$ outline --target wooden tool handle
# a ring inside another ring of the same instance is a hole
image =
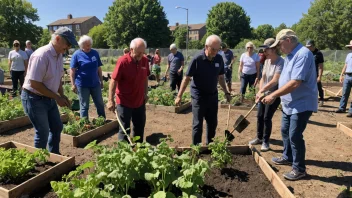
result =
[[[244,118],[248,118],[247,117],[253,110],[257,104],[256,102],[244,117]]]
[[[228,111],[227,122],[227,126],[226,130],[228,130],[229,123],[230,113],[231,106],[229,103],[228,107]]]
[[[115,111],[116,118],[121,128],[127,137],[128,140],[131,146],[133,146],[133,144],[129,136],[126,131],[119,118],[117,111]]]

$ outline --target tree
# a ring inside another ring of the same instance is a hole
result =
[[[107,28],[107,35],[106,39],[109,46],[115,48],[128,45],[132,39],[139,37],[143,38],[147,41],[148,47],[169,47],[171,40],[171,34],[166,17],[166,15],[159,1],[155,0],[136,0],[132,1],[128,0],[115,0],[109,10],[104,19],[104,22]]]
[[[328,0],[316,0],[312,2],[307,14],[304,14],[302,19],[298,23],[296,27],[296,31],[299,37],[300,41],[306,41],[307,39],[311,39],[315,40],[316,46],[321,49],[342,49],[349,41],[352,37],[352,25],[351,21],[352,17],[352,0],[336,0],[332,1]]]
[[[274,30],[273,26],[268,24],[263,24],[265,25],[259,25],[254,31],[254,38],[260,40],[265,40],[265,39],[274,37]]]
[[[288,29],[288,28],[285,23],[281,23],[278,27],[275,28],[274,33],[274,37],[276,37],[276,34],[282,30],[283,29]]]
[[[41,37],[37,45],[37,47],[40,47],[46,45],[50,42],[51,39],[51,35],[48,29],[43,29],[43,32]]]
[[[188,48],[191,49],[202,49],[204,46],[201,42],[200,40],[191,40],[193,41],[189,41],[189,45]]]
[[[236,45],[235,49],[243,49],[245,52],[246,48],[245,47],[246,43],[251,41],[254,45],[257,50],[259,46],[262,45],[263,45],[264,41],[265,40],[259,40],[243,39],[241,42]]]
[[[25,44],[25,40],[31,40],[32,44],[36,44],[40,38],[42,33],[42,28],[33,24],[34,21],[39,21],[39,17],[37,13],[37,9],[33,8],[31,3],[25,0],[0,0],[0,42],[6,42],[11,47],[14,40],[18,40],[21,42],[22,48]]]
[[[92,38],[93,42],[93,48],[99,48],[104,49],[108,48],[108,47],[107,43],[105,39],[107,30],[103,23],[99,25],[94,27],[89,31],[88,35]]]
[[[235,3],[231,2],[221,2],[216,5],[209,11],[208,16],[206,23],[207,31],[211,34],[215,34],[219,36],[225,42],[231,47],[235,46],[239,43],[242,38],[250,38],[251,34],[250,21],[250,17],[246,15],[246,13],[243,8]]]
[[[177,26],[172,35],[174,39],[173,43],[175,43],[177,47],[177,48],[184,49],[186,48],[186,43],[187,31],[187,27],[185,26]]]

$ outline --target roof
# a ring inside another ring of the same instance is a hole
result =
[[[188,25],[191,31],[192,30],[198,30],[204,27],[205,26],[207,25],[205,23],[201,23],[199,24],[190,24]],[[171,31],[175,30],[177,26],[169,26],[169,27]],[[186,27],[186,24],[181,24],[178,26],[182,27]]]
[[[48,26],[57,25],[63,25],[76,24],[80,24],[96,16],[88,16],[86,17],[80,17],[69,19],[65,18],[67,19],[60,19],[54,22],[49,24]]]

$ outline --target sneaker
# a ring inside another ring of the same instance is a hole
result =
[[[323,107],[324,103],[325,102],[321,100],[320,102],[319,100],[319,107]]]
[[[248,143],[251,145],[255,145],[262,144],[262,140],[261,140],[257,138],[256,138]]]
[[[277,165],[290,165],[293,163],[291,162],[290,162],[282,157],[273,157],[272,160],[273,163]]]
[[[345,116],[348,117],[352,117],[352,113],[349,113]]]
[[[288,180],[295,181],[300,179],[306,176],[307,175],[306,172],[300,172],[294,169],[293,169],[288,173],[283,174],[284,178]]]
[[[336,113],[345,113],[345,110],[341,109],[339,109],[334,112]]]
[[[261,147],[261,151],[266,152],[264,151],[269,151],[270,150],[269,143],[263,142]]]

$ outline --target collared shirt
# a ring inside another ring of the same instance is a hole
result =
[[[324,63],[324,58],[322,52],[316,48],[313,52],[312,51],[314,57],[316,68],[317,77],[319,75],[318,70],[319,72],[319,64]]]
[[[352,52],[350,52],[346,57],[345,64],[347,64],[346,71],[344,72],[348,73],[352,73]]]
[[[230,65],[232,61],[232,60],[234,57],[234,55],[232,51],[228,49],[225,51],[224,52],[225,56],[227,61],[225,63],[224,61],[225,67],[226,67]]]
[[[117,81],[116,94],[116,103],[131,108],[137,108],[143,105],[145,97],[145,85],[147,78],[150,74],[149,70],[148,59],[143,56],[141,60],[137,62],[134,61],[130,55],[131,54],[126,54],[118,59],[116,66],[112,75],[113,80]]]
[[[187,71],[185,76],[193,77],[191,84],[191,94],[192,98],[199,99],[202,97],[213,96],[218,93],[217,89],[218,79],[219,75],[224,75],[224,63],[222,57],[218,54],[211,60],[209,60],[205,53],[204,49],[199,53],[201,54],[196,55],[190,63]]]
[[[312,52],[301,44],[298,44],[296,47],[285,59],[284,67],[281,74],[279,82],[279,89],[285,85],[292,80],[300,80],[301,82],[300,86],[295,89],[291,93],[281,96],[281,100],[284,113],[288,115],[295,114],[307,111],[317,112],[318,104],[317,100],[318,96],[317,86],[316,69]]]
[[[96,50],[92,49],[87,53],[81,50],[77,50],[72,56],[70,66],[72,68],[76,68],[75,77],[75,84],[80,87],[90,88],[94,88],[95,87],[100,86],[100,80],[98,74],[98,68],[103,65],[100,59],[99,53]]]
[[[32,88],[30,80],[35,80],[33,81],[41,82],[50,90],[55,93],[57,93],[61,83],[61,79],[64,73],[63,62],[63,58],[61,53],[57,54],[51,42],[49,44],[39,48],[31,55],[28,66],[27,74],[24,82],[23,87],[28,90],[35,93],[40,94],[38,91]]]
[[[243,66],[242,73],[249,75],[251,75],[257,73],[256,64],[258,62],[260,62],[260,57],[255,53],[252,54],[252,56],[248,56],[247,53],[243,53],[240,58],[240,62],[243,62]]]
[[[9,52],[8,59],[12,61],[10,70],[13,71],[25,71],[25,66],[24,61],[28,60],[28,56],[27,55],[24,51],[20,50],[16,52],[17,51],[13,50]]]
[[[168,56],[168,63],[170,66],[170,73],[175,74],[176,74],[181,67],[182,65],[183,60],[184,62],[184,57],[182,53],[177,51],[175,55],[172,53],[171,52]]]

